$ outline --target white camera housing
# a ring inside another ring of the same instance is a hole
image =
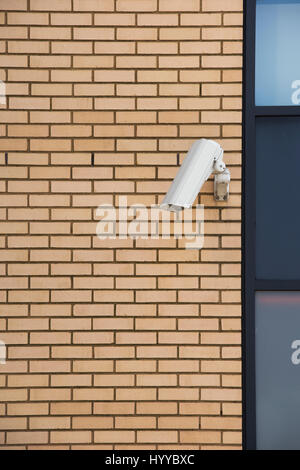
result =
[[[229,194],[230,173],[223,161],[223,149],[217,142],[205,139],[201,139],[194,142],[182,164],[173,182],[160,207],[167,210],[176,212],[192,207],[193,203],[205,182],[213,172],[215,174],[214,191],[214,196],[217,201],[227,201]]]

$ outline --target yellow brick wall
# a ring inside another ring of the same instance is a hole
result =
[[[241,179],[242,0],[0,0],[0,78],[7,86],[7,105],[0,105],[0,339],[8,345],[7,365],[0,365],[0,447],[10,449],[239,449],[241,444],[240,231]],[[231,172],[231,195],[228,203],[215,203],[212,180],[205,184],[198,202],[205,204],[205,244],[203,250],[185,250],[182,240],[134,240],[130,239],[100,240],[96,237],[96,207],[103,203],[118,204],[120,195],[127,195],[129,203],[154,204],[160,202],[177,170],[179,153],[181,162],[192,141],[202,137],[214,139],[225,148],[225,160]],[[91,152],[95,153],[95,165],[91,167]]]

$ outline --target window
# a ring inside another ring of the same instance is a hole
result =
[[[243,166],[243,349],[244,373],[244,448],[249,449],[300,449],[300,295],[300,181],[300,62],[297,50],[300,37],[300,0],[256,0],[245,3],[245,52]]]
[[[255,60],[256,68],[256,87],[255,94],[257,106],[300,105],[300,65],[298,47],[300,40],[300,30],[299,26],[300,12],[300,2],[297,0],[257,0],[256,5],[256,56]]]

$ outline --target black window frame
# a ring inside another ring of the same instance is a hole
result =
[[[242,167],[242,360],[243,370],[242,374],[243,404],[243,450],[256,450],[256,397],[255,374],[255,292],[260,291],[300,291],[300,280],[256,280],[255,247],[256,201],[256,156],[255,123],[257,117],[292,116],[300,116],[300,106],[255,106],[255,42],[256,20],[256,0],[244,0],[244,44],[243,55],[244,59],[243,76],[243,134]]]

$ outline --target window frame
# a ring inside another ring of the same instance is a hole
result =
[[[255,37],[256,15],[256,0],[244,0],[244,34],[243,55],[244,59],[243,76],[243,117],[242,162],[242,367],[242,392],[243,418],[242,422],[243,428],[243,449],[248,450],[256,450],[256,396],[255,373],[255,292],[260,291],[300,291],[300,280],[256,280],[255,247],[256,200],[256,152],[255,125],[256,117],[295,116],[300,116],[300,106],[255,106]]]

